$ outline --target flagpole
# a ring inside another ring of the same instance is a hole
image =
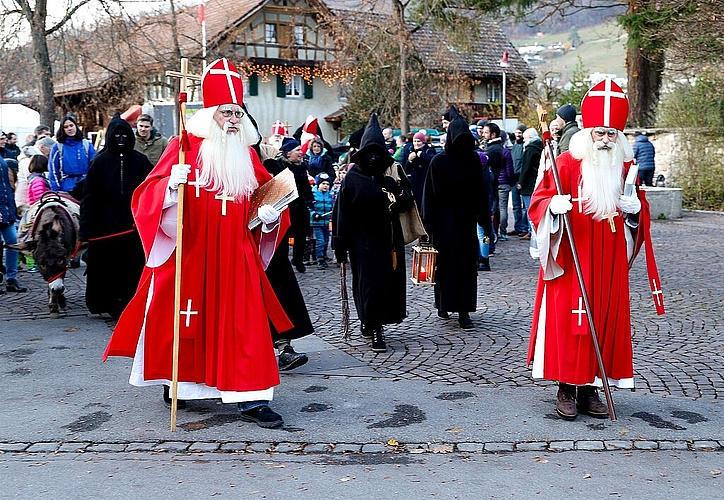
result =
[[[203,64],[202,69],[206,69],[207,61],[206,59],[207,55],[207,38],[206,33],[205,10],[205,2],[202,1],[199,5],[198,10],[198,18],[201,25],[202,43],[202,60]]]

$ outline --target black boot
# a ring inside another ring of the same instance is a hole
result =
[[[459,324],[461,329],[466,330],[473,329],[474,325],[472,321],[468,312],[460,312],[459,315]]]
[[[302,366],[308,362],[308,356],[304,353],[297,353],[289,343],[283,348],[278,357],[278,366],[280,371],[287,371]]]
[[[383,332],[383,326],[379,326],[374,328],[373,332],[372,343],[372,350],[375,352],[386,352],[387,348]]]
[[[489,262],[489,258],[479,257],[478,267],[477,270],[480,271],[491,271],[490,265]]]
[[[166,405],[171,406],[172,402],[172,399],[170,395],[170,387],[164,384],[163,400]],[[184,400],[177,399],[177,409],[186,409],[186,401]]]
[[[374,334],[374,328],[371,326],[367,326],[369,325],[362,324],[361,327],[362,336],[369,339],[373,338]]]

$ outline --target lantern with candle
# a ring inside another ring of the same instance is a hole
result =
[[[412,261],[411,280],[416,284],[431,285],[435,285],[436,259],[438,251],[428,244],[423,244],[411,247],[413,256]]]

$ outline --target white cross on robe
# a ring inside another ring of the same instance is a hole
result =
[[[218,195],[217,196],[216,194],[215,199],[223,201],[222,202],[222,207],[221,214],[222,216],[226,216],[226,205],[227,201],[233,201],[234,199],[235,198],[229,196],[224,193]]]
[[[571,201],[573,202],[577,202],[578,206],[579,213],[583,213],[582,207],[582,203],[585,199],[582,194],[582,186],[578,184],[578,197],[576,198],[572,198]]]
[[[626,95],[622,92],[614,91],[611,89],[612,85],[612,80],[608,77],[605,81],[605,90],[588,91],[588,96],[597,96],[604,97],[604,109],[603,120],[604,118],[603,127],[610,127],[611,119],[611,110],[612,98],[620,98],[626,100]]]
[[[572,313],[578,315],[578,326],[582,326],[582,315],[586,314],[586,310],[583,308],[582,297],[579,297],[578,302],[578,309],[576,309],[572,310]]]
[[[657,284],[655,279],[652,279],[652,293],[654,301],[657,306],[663,306],[663,302],[662,297],[663,293],[661,289]]]
[[[190,182],[187,183],[195,187],[195,194],[196,198],[200,198],[200,188],[201,186],[199,181],[200,169],[196,168],[195,171],[195,180]]]
[[[198,315],[198,311],[192,310],[191,303],[192,305],[192,300],[188,299],[187,305],[187,309],[184,311],[180,311],[180,314],[186,316],[185,323],[185,327],[190,327],[190,320],[192,315]]]

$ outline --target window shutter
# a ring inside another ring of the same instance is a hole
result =
[[[277,97],[284,98],[286,97],[286,84],[281,76],[277,76]]]
[[[259,90],[258,75],[254,74],[253,75],[249,75],[248,80],[248,92],[250,96],[255,96],[259,95]]]
[[[304,98],[307,99],[312,99],[313,97],[313,83],[309,83],[305,80],[303,80],[304,82]]]

